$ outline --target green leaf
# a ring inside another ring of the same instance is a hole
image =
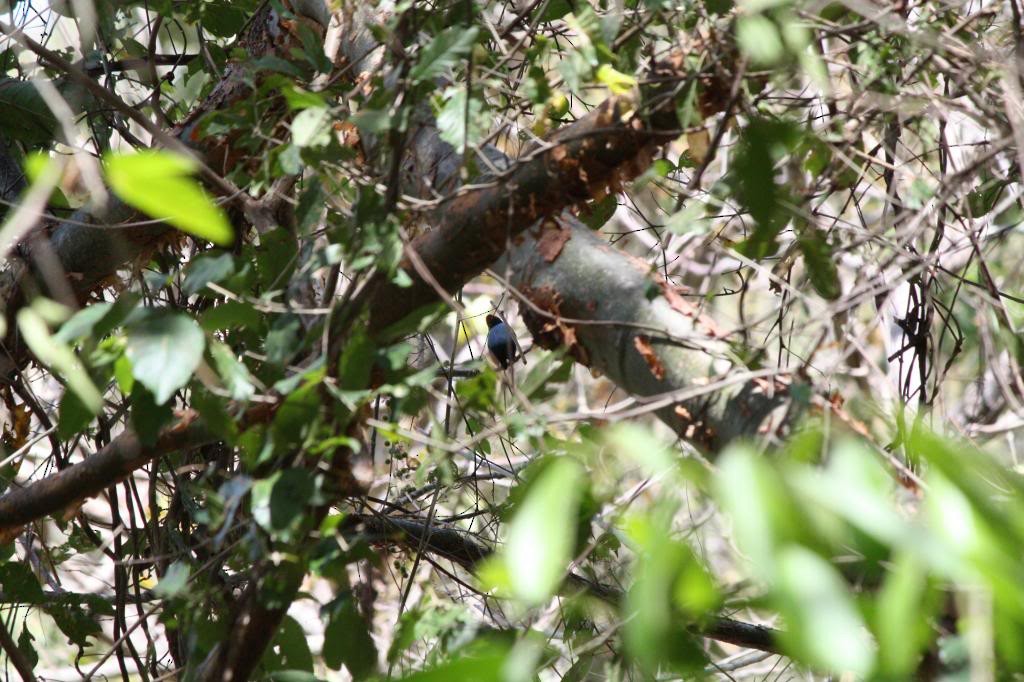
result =
[[[689,128],[697,125],[701,123],[702,117],[699,110],[697,97],[698,91],[698,84],[696,79],[695,79],[687,85],[681,95],[677,97],[675,106],[678,123],[681,128]]]
[[[593,59],[590,55],[594,50],[588,42],[583,48],[570,51],[558,64],[558,70],[571,92],[579,92],[587,85],[592,73]]]
[[[221,38],[229,38],[235,35],[241,28],[249,16],[245,7],[240,7],[241,3],[223,0],[215,0],[201,3],[203,28],[215,36]]]
[[[142,383],[134,382],[131,389],[130,409],[131,421],[134,428],[141,441],[144,445],[151,445],[156,442],[162,428],[173,419],[173,411],[170,404],[157,404],[152,393]]]
[[[95,327],[111,310],[114,304],[107,302],[103,302],[90,305],[76,312],[71,318],[66,321],[54,335],[55,340],[69,344],[81,338],[91,335]]]
[[[330,140],[329,111],[325,106],[307,108],[298,113],[294,118],[291,125],[292,143],[297,147],[317,147],[326,145]]]
[[[597,80],[607,87],[613,95],[617,95],[628,94],[636,86],[637,82],[634,77],[620,72],[615,69],[609,64],[602,64],[598,69],[595,75]]]
[[[153,590],[154,594],[162,598],[167,599],[173,598],[180,595],[187,587],[188,580],[190,575],[190,569],[188,565],[181,561],[176,561],[170,565]]]
[[[257,481],[253,486],[251,499],[252,513],[255,521],[275,538],[287,541],[293,536],[304,520],[307,506],[312,500],[315,490],[314,480],[311,473],[304,469],[291,468],[276,472],[268,478]]]
[[[763,456],[747,445],[731,446],[723,455],[715,482],[716,497],[733,524],[736,541],[757,568],[760,577],[767,581],[774,579],[776,549],[786,541],[801,537],[799,530],[807,521],[801,516],[781,475],[767,462]]]
[[[832,148],[818,136],[810,132],[806,132],[800,145],[800,149],[805,155],[803,166],[804,170],[815,176],[819,175],[826,171],[832,159]]]
[[[614,214],[618,206],[617,196],[614,194],[609,194],[601,200],[590,204],[586,206],[588,213],[581,215],[582,221],[589,227],[594,230],[600,229]]]
[[[872,667],[875,654],[874,644],[867,633],[864,622],[842,578],[826,560],[803,547],[789,546],[778,553],[778,582],[774,593],[775,601],[787,625],[782,636],[787,651],[797,660],[812,666],[836,673],[850,673],[862,678]]]
[[[17,646],[29,664],[33,668],[37,665],[39,658],[37,650],[32,643],[36,640],[27,627],[23,627],[18,639]]]
[[[352,116],[352,121],[358,128],[363,135],[380,135],[387,132],[390,128],[392,124],[392,120],[387,111],[375,109],[363,109]]]
[[[612,427],[603,432],[605,441],[617,458],[623,459],[637,464],[645,476],[656,479],[666,477],[682,482],[680,476],[682,463],[679,456],[671,452],[655,435],[651,429],[635,423],[623,422]]]
[[[496,401],[497,374],[493,372],[481,372],[475,376],[458,382],[455,386],[455,391],[459,398],[460,404],[466,411],[475,411],[496,409]]]
[[[440,137],[454,148],[460,155],[467,146],[475,144],[481,139],[489,124],[489,117],[485,115],[483,102],[479,98],[470,97],[467,109],[467,89],[463,87],[451,87],[446,89],[443,98],[444,104],[437,113],[436,121]]]
[[[483,647],[475,647],[483,650],[475,651],[473,655],[468,655],[401,678],[401,682],[452,682],[457,680],[463,682],[506,682],[507,678],[503,673],[507,655],[506,651],[497,644]]]
[[[543,22],[548,22],[555,21],[562,18],[573,10],[573,4],[568,0],[550,0],[549,2],[541,4],[540,8],[543,10],[542,14],[538,17],[538,21]]]
[[[760,14],[749,14],[738,17],[736,27],[736,39],[741,49],[750,56],[753,61],[759,65],[770,66],[779,62],[785,54],[785,47],[777,26],[768,18]]]
[[[19,602],[30,604],[38,604],[44,602],[44,594],[37,578],[28,565],[20,562],[8,561],[0,565],[0,584],[5,595],[9,595]]]
[[[272,156],[280,167],[281,171],[285,174],[298,174],[302,171],[303,163],[301,149],[294,144],[286,144],[271,152]]]
[[[219,341],[212,341],[210,345],[210,353],[218,373],[225,385],[230,396],[233,400],[244,401],[252,397],[255,393],[254,378],[244,363],[239,360],[229,346]]]
[[[929,432],[922,427],[916,426],[907,443],[908,454],[927,461],[964,495],[974,515],[982,519],[1002,537],[1012,537],[1018,545],[1024,542],[1024,477],[1007,467],[990,455],[981,451],[967,443],[950,441]],[[947,529],[954,533],[964,530],[958,521],[951,519]]]
[[[45,145],[52,142],[57,126],[57,119],[40,95],[35,85],[30,81],[1,77],[0,82],[0,128],[9,138],[31,145]]]
[[[538,105],[545,103],[553,94],[544,69],[535,64],[530,66],[526,77],[523,82],[523,90],[524,94],[533,104]]]
[[[439,34],[421,51],[417,63],[411,70],[409,76],[413,83],[418,83],[430,80],[442,75],[449,68],[453,66],[463,57],[467,55],[475,43],[478,32],[478,27],[453,26],[446,29]]]
[[[45,612],[52,617],[60,630],[68,639],[70,643],[84,648],[89,645],[89,637],[101,634],[102,630],[96,618],[96,612],[100,610],[111,611],[109,604],[105,606],[95,601],[90,601],[88,610],[79,602],[77,595],[69,594],[62,596],[56,600],[47,604],[43,607]]]
[[[260,243],[256,250],[255,264],[260,288],[266,290],[282,289],[286,286],[295,270],[298,252],[298,246],[295,234],[287,229],[279,228],[260,235]]]
[[[527,367],[528,371],[521,381],[519,388],[525,396],[534,400],[543,400],[557,392],[557,385],[564,383],[569,379],[572,367],[572,362],[568,360],[560,353],[546,353],[533,358],[536,360]]]
[[[54,336],[62,342],[70,344],[91,337],[94,341],[105,336],[121,324],[136,309],[140,298],[138,294],[131,292],[123,292],[115,302],[105,302],[95,303],[80,310],[64,323]]]
[[[559,584],[573,555],[577,526],[577,514],[582,497],[585,477],[582,467],[573,459],[563,457],[551,461],[531,484],[509,525],[509,531],[501,555],[506,566],[514,595],[531,605],[539,605],[551,596]]]
[[[166,151],[148,151],[132,154],[107,154],[104,159],[107,181],[122,200],[155,219],[164,220],[173,226],[200,238],[225,246],[233,242],[234,232],[225,214],[190,175],[196,171],[196,163],[189,158]]]
[[[979,186],[967,194],[967,204],[970,218],[979,218],[983,217],[992,211],[1001,198],[1009,180],[996,180],[987,173],[982,173],[982,180]]]
[[[904,520],[891,502],[892,478],[864,446],[853,440],[842,440],[832,449],[826,471],[809,467],[798,471],[790,477],[792,484],[808,498],[836,514],[861,531],[888,545],[924,546],[925,539],[918,529],[914,529]]]
[[[633,516],[624,527],[637,553],[636,578],[627,595],[625,612],[630,617],[625,629],[625,642],[632,656],[646,669],[653,672],[666,665],[680,672],[702,669],[706,661],[702,650],[686,627],[718,602],[717,592],[705,570],[700,566],[689,547],[673,539],[670,530],[673,506],[665,505],[650,514]]]
[[[885,679],[913,679],[918,665],[921,651],[930,639],[930,618],[933,612],[930,586],[926,568],[908,552],[898,556],[891,569],[877,600],[877,610],[875,616],[875,630],[879,644],[878,671]]]
[[[274,446],[277,451],[297,447],[302,443],[315,425],[321,402],[320,391],[321,383],[317,380],[306,381],[302,387],[289,393],[275,414],[271,427]]]
[[[231,253],[223,252],[221,253],[205,253],[193,259],[188,266],[182,288],[183,293],[189,296],[199,293],[204,287],[211,283],[218,283],[230,277],[235,271],[234,257]]]
[[[326,107],[327,103],[322,94],[306,90],[289,83],[281,87],[281,93],[287,102],[290,109],[296,111],[308,108],[319,108]]]
[[[789,213],[783,206],[789,198],[789,191],[776,182],[774,166],[775,161],[798,143],[801,137],[799,129],[787,122],[764,119],[755,119],[750,122],[741,135],[739,147],[729,178],[737,200],[750,214],[756,223],[754,233],[736,249],[741,253],[755,260],[772,255],[777,249],[777,237],[789,220]]]
[[[151,391],[157,404],[161,405],[167,402],[177,390],[185,386],[200,363],[205,345],[205,334],[195,321],[186,315],[163,310],[144,309],[141,313],[133,317],[126,326],[127,338],[125,353],[132,364],[132,370],[134,378]]]
[[[998,228],[1013,227],[1020,225],[1024,220],[1024,210],[1022,210],[1020,199],[1015,201],[1004,210],[997,214],[993,220],[993,225]]]
[[[734,5],[734,0],[705,0],[705,5],[709,12],[715,15],[723,15],[730,11]]]
[[[226,301],[222,304],[206,309],[200,317],[200,325],[207,331],[217,331],[238,328],[260,329],[265,317],[250,304],[242,301]]]
[[[473,617],[463,608],[432,605],[425,607],[416,607],[405,611],[402,615],[387,655],[387,661],[392,664],[398,661],[403,653],[408,650],[417,642],[424,640],[446,639],[457,638],[466,627],[473,627]]]
[[[324,632],[323,656],[325,664],[333,670],[339,670],[343,664],[355,680],[365,679],[375,672],[377,665],[377,650],[368,628],[368,624],[358,611],[354,601],[349,595],[340,599]]]
[[[826,66],[812,43],[813,35],[804,21],[788,12],[783,12],[782,17],[782,36],[784,42],[792,54],[796,56],[798,62],[806,74],[810,77],[814,84],[826,93],[831,91],[831,85]]]
[[[339,361],[338,379],[340,387],[345,390],[358,390],[368,388],[374,360],[378,347],[366,334],[360,330],[355,332],[342,351]]]
[[[798,240],[798,247],[803,255],[809,278],[815,290],[824,298],[828,300],[835,300],[841,295],[842,291],[838,275],[838,271],[832,255],[832,251],[825,234],[813,228],[805,230]]]
[[[284,74],[297,78],[305,78],[305,76],[300,68],[294,63],[271,54],[267,54],[250,62],[251,67],[255,70],[266,70]]]
[[[281,625],[271,644],[264,653],[262,661],[264,670],[294,673],[298,672],[310,675],[313,670],[313,658],[309,648],[307,637],[302,627],[293,617],[286,615],[282,620]],[[273,679],[290,679],[286,677],[276,677]]]
[[[274,682],[326,682],[312,673],[300,670],[281,670],[268,673],[268,679]]]
[[[594,654],[585,654],[576,660],[562,678],[562,682],[584,682],[588,680],[601,678],[601,669]]]
[[[73,437],[77,434],[81,434],[97,414],[86,407],[74,392],[68,391],[61,397],[57,432],[58,438],[65,440]]]
[[[75,393],[81,401],[82,405],[94,415],[103,407],[102,395],[93,383],[78,358],[69,347],[50,334],[46,321],[38,306],[34,305],[21,309],[17,316],[18,325],[24,340],[38,360],[49,367],[67,383],[69,389]]]

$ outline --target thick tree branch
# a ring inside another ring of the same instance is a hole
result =
[[[738,372],[737,364],[715,323],[702,313],[696,302],[642,262],[615,248],[570,214],[553,221],[548,221],[525,234],[495,270],[508,272],[514,293],[522,299],[520,311],[536,342],[544,348],[565,348],[576,360],[602,373],[639,402],[622,416],[649,408],[681,437],[699,446],[705,453],[715,453],[736,437],[754,435],[767,415],[783,403],[785,391],[771,379],[744,379],[705,392],[701,388]]]
[[[507,254],[493,269],[508,276],[534,338],[544,348],[566,348],[575,359],[609,378],[639,402],[635,409],[652,411],[682,437],[711,455],[736,437],[757,434],[768,414],[785,403],[785,384],[767,375],[736,382],[738,364],[720,330],[686,295],[647,266],[598,237],[565,210],[606,195],[648,167],[659,146],[679,135],[674,92],[692,77],[703,83],[701,107],[706,116],[731,105],[738,81],[723,82],[717,75],[687,73],[681,59],[673,58],[652,66],[648,80],[657,85],[642,89],[639,103],[628,96],[612,97],[588,115],[555,133],[514,162],[492,146],[480,150],[499,175],[477,179],[476,186],[459,188],[463,157],[440,139],[431,114],[425,112],[408,148],[404,179],[406,193],[428,199],[440,191],[450,193],[431,214],[432,229],[411,242],[403,266],[414,284],[406,289],[387,282],[371,295],[371,332],[379,333],[423,305],[438,300],[440,288],[447,295]],[[384,20],[379,16],[363,16],[345,53],[368,72],[378,68],[373,36],[365,31],[366,22]],[[724,380],[730,385],[702,391],[699,387]],[[728,44],[716,48],[724,55],[734,55]]]
[[[437,300],[437,285],[450,292],[494,263],[517,237],[538,220],[616,190],[647,167],[658,145],[674,138],[678,128],[671,100],[662,91],[650,90],[638,103],[635,97],[614,96],[590,114],[552,136],[541,146],[526,153],[506,172],[479,188],[458,191],[435,210],[440,227],[417,238],[409,248],[436,281],[421,277],[409,257],[404,266],[413,278],[413,286],[405,290],[385,281],[373,290],[369,303],[371,332],[378,333],[424,304]],[[243,677],[255,666],[262,651],[272,637],[288,603],[266,606],[261,599],[259,573],[233,612],[233,632],[204,671],[208,679],[223,679],[226,672]],[[152,247],[167,230],[163,225],[143,226],[136,241],[122,239],[122,247],[84,264],[76,292],[86,291],[133,257]],[[66,268],[77,255],[92,252],[105,231],[93,228],[60,230],[54,232],[53,242]],[[14,526],[55,511],[89,493],[83,492],[63,503],[68,493],[55,493],[46,486],[61,490],[60,474],[28,488],[46,493],[38,496],[50,501],[21,517],[12,517]],[[161,453],[140,454],[127,438],[124,452],[110,455],[119,467],[102,468],[102,476],[117,478]],[[225,78],[223,90],[210,99],[212,109],[248,94],[247,86]],[[227,143],[207,149],[208,165],[219,169],[218,154],[227,160]],[[192,140],[200,115],[193,115],[176,131],[183,139]],[[466,550],[461,544],[438,537],[437,550],[450,554]],[[90,467],[76,469],[93,490],[101,476],[89,479]],[[0,529],[7,526],[4,503],[10,500],[0,497]],[[274,22],[270,16],[253,21],[268,26]],[[267,31],[265,49],[274,44]],[[12,358],[12,367],[20,366],[17,358]],[[677,83],[682,75],[671,73]],[[646,111],[644,118],[632,112]]]
[[[691,299],[644,263],[611,246],[564,209],[616,189],[619,183],[647,167],[658,144],[677,135],[674,110],[661,110],[665,92],[650,91],[655,113],[644,122],[615,114],[622,101],[613,97],[585,118],[557,132],[546,144],[513,163],[493,147],[483,150],[492,164],[506,171],[496,179],[483,179],[477,189],[458,190],[461,156],[440,139],[430,117],[417,132],[410,153],[409,192],[425,196],[440,187],[454,192],[436,214],[440,226],[414,240],[409,248],[422,262],[405,266],[414,283],[409,290],[386,285],[372,297],[371,328],[377,331],[437,297],[436,284],[450,293],[499,255],[508,252],[493,270],[508,274],[513,293],[520,298],[525,320],[539,345],[550,349],[565,348],[579,362],[604,375],[638,400],[632,411],[652,411],[682,437],[712,455],[736,437],[756,435],[768,414],[786,402],[785,384],[767,373],[741,381],[736,359],[715,323]],[[654,70],[663,83],[681,83],[684,76],[670,63]],[[424,266],[436,282],[420,276]],[[561,214],[557,220],[536,218]]]
[[[442,202],[433,215],[438,221],[437,227],[419,236],[407,247],[448,294],[480,273],[502,256],[510,241],[540,219],[608,193],[647,168],[658,146],[678,136],[676,117],[663,92],[651,91],[646,101],[640,102],[629,96],[612,96],[589,114],[549,137],[542,146],[527,152],[509,170],[481,187],[457,191]],[[405,288],[388,281],[375,292],[370,308],[370,333],[378,333],[420,307],[439,299],[434,284],[424,279],[408,254],[402,264],[413,284]],[[650,112],[646,120],[635,113],[639,108]]]
[[[9,538],[30,522],[75,506],[129,475],[138,468],[165,454],[180,450],[198,447],[216,440],[197,419],[196,413],[190,411],[178,421],[175,426],[163,432],[152,446],[144,446],[134,432],[127,431],[116,437],[105,447],[83,461],[25,487],[12,489],[0,497],[0,538]]]

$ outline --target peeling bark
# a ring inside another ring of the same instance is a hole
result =
[[[698,388],[735,368],[731,352],[712,321],[648,267],[641,271],[630,256],[615,248],[571,215],[565,215],[559,220],[571,234],[555,261],[549,262],[538,247],[550,228],[542,226],[540,232],[530,231],[494,269],[509,272],[512,286],[524,297],[523,318],[537,344],[550,349],[565,348],[578,361],[602,373],[623,390],[643,401],[689,388]],[[656,410],[657,416],[681,436],[712,455],[736,437],[755,435],[767,415],[784,402],[780,392],[770,396],[758,382],[750,381],[700,397],[672,401]]]
[[[483,186],[456,192],[444,199],[430,221],[437,226],[407,245],[447,294],[479,274],[503,254],[509,242],[539,220],[614,190],[647,168],[658,145],[666,143],[678,135],[675,112],[660,90],[653,90],[640,103],[628,96],[612,96],[584,117],[552,134],[542,145],[526,151],[509,169]],[[408,254],[401,264],[414,283],[404,288],[387,281],[376,293],[371,304],[370,333],[378,333],[416,309],[439,299],[435,286],[421,277]],[[431,132],[424,129],[412,154],[427,152],[429,161],[446,156],[433,148]],[[457,175],[442,177],[438,185],[448,185]],[[645,107],[649,115],[644,119],[634,112]],[[547,248],[548,255],[557,255],[557,249]]]
[[[573,359],[606,376],[642,404],[659,400],[665,404],[652,409],[672,430],[708,454],[715,454],[734,438],[757,435],[768,415],[785,403],[786,386],[780,382],[753,379],[695,397],[668,400],[664,397],[677,392],[700,393],[700,388],[738,369],[719,325],[644,262],[610,245],[564,209],[581,204],[590,190],[586,185],[562,191],[560,170],[568,169],[566,183],[580,178],[574,173],[591,162],[576,162],[563,145],[553,144],[542,159],[532,158],[516,167],[544,197],[537,201],[515,198],[524,185],[503,175],[496,186],[470,192],[448,205],[438,228],[419,237],[410,244],[449,294],[497,252],[508,248],[507,255],[493,266],[496,272],[507,272],[516,294],[524,298],[523,317],[538,346],[550,349],[564,348]],[[419,182],[408,190],[428,197],[432,187],[458,185],[458,155],[426,125],[418,131],[410,166],[435,169],[432,175],[413,177]],[[374,330],[412,311],[408,292],[391,286],[373,299]],[[419,305],[436,299],[436,292],[408,265]],[[511,163],[495,149],[483,150],[499,169]],[[571,152],[584,158],[596,147],[582,144]],[[576,138],[569,125],[555,139]],[[634,164],[639,155],[622,154],[622,164]],[[622,178],[622,173],[610,169],[603,177]],[[651,133],[651,139],[668,139],[668,132],[663,136]],[[480,219],[493,210],[491,221]],[[578,134],[588,129],[582,121]]]

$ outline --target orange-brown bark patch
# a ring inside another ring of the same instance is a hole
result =
[[[579,341],[574,326],[564,321],[560,315],[561,296],[554,290],[549,287],[524,288],[523,292],[535,306],[521,308],[523,320],[530,332],[536,345],[551,350],[564,347],[574,359],[583,364],[589,366],[589,355],[586,349]]]
[[[665,369],[650,342],[649,338],[644,335],[638,335],[634,337],[634,345],[636,349],[644,359],[656,379],[663,380],[665,373]]]
[[[572,234],[571,230],[561,225],[556,220],[545,220],[541,227],[541,233],[537,241],[537,247],[540,254],[546,262],[553,263],[559,256],[564,246],[571,238]]]
[[[693,318],[698,328],[712,338],[719,338],[725,334],[710,317],[702,313],[697,306],[685,299],[674,286],[670,285],[667,281],[660,279],[659,284],[663,294],[671,307],[678,312],[689,317]]]

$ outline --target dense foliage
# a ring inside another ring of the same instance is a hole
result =
[[[0,448],[0,660],[21,679],[278,680],[1015,679],[1024,672],[1024,490],[1015,441],[1024,423],[1023,254],[1024,43],[1020,1],[811,0],[175,1],[0,2],[0,393],[4,426]],[[517,332],[527,360],[504,371],[486,357],[487,314],[500,314]]]

